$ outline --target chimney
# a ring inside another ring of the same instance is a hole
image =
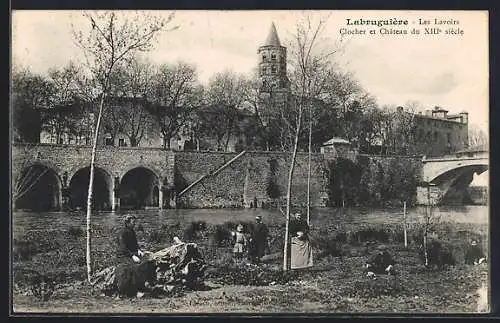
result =
[[[462,123],[467,124],[468,122],[468,112],[463,111],[458,114],[462,117],[461,118]]]

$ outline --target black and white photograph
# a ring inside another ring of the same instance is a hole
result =
[[[232,314],[367,314],[378,313],[425,314],[482,314],[490,312],[489,68],[488,11],[338,10],[13,10],[11,24],[10,115],[10,315],[60,314],[65,315]]]

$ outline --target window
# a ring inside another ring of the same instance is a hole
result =
[[[119,147],[124,147],[126,146],[125,139],[121,138],[119,140]]]
[[[264,53],[262,56],[262,60],[265,61],[267,60],[267,57]]]
[[[105,140],[105,145],[108,146],[112,146],[114,145],[113,141],[111,137],[106,137]]]
[[[276,66],[271,66],[271,70],[272,74],[276,74],[276,69],[277,71]]]
[[[277,54],[273,53],[271,55],[271,60],[276,61],[276,55]]]
[[[267,72],[266,67],[263,67],[261,71],[263,73],[261,74],[266,74],[266,70]]]
[[[59,144],[62,144],[60,145],[64,144],[64,139],[63,138],[59,138]]]

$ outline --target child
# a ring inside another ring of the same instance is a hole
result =
[[[247,246],[247,239],[244,233],[243,232],[243,224],[238,224],[236,232],[232,232],[233,237],[235,242],[234,246],[233,251],[234,254],[236,259],[239,260],[243,259],[243,255],[246,250]]]

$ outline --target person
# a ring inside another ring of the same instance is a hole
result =
[[[483,252],[479,246],[478,245],[476,240],[471,240],[471,244],[466,253],[465,258],[465,263],[471,265],[478,265],[486,261],[486,257],[485,257]]]
[[[256,224],[253,229],[250,242],[251,242],[251,247],[249,255],[253,262],[259,263],[264,255],[268,241],[267,241],[269,233],[267,226],[262,222],[262,216],[257,214],[256,219]]]
[[[136,219],[135,215],[126,215],[124,222],[124,226],[120,231],[118,237],[117,264],[115,268],[115,280],[119,296],[134,297],[132,296],[143,297],[145,292],[150,292],[150,286],[154,285],[156,278],[156,270],[154,262],[146,258],[147,253],[143,252],[139,247],[135,231]]]
[[[233,240],[234,238],[234,243],[233,252],[237,260],[242,260],[244,252],[246,252],[247,246],[248,244],[247,239],[244,233],[244,228],[242,224],[238,224],[236,231],[237,232],[232,232]]]
[[[310,240],[310,228],[306,221],[304,220],[299,212],[296,212],[289,226],[289,231],[292,238],[291,239],[290,253],[291,257],[291,269],[298,269],[312,267],[313,265],[313,261],[312,248]]]
[[[383,245],[378,247],[376,252],[372,255],[366,263],[365,268],[367,272],[367,276],[370,277],[375,278],[376,274],[386,274],[391,275],[395,273],[394,266],[394,261],[392,257]]]
[[[136,217],[133,215],[126,215],[124,222],[124,227],[120,230],[118,238],[118,246],[117,257],[119,263],[128,262],[141,263],[141,258],[145,253],[140,249],[138,244],[135,230],[136,222]]]

